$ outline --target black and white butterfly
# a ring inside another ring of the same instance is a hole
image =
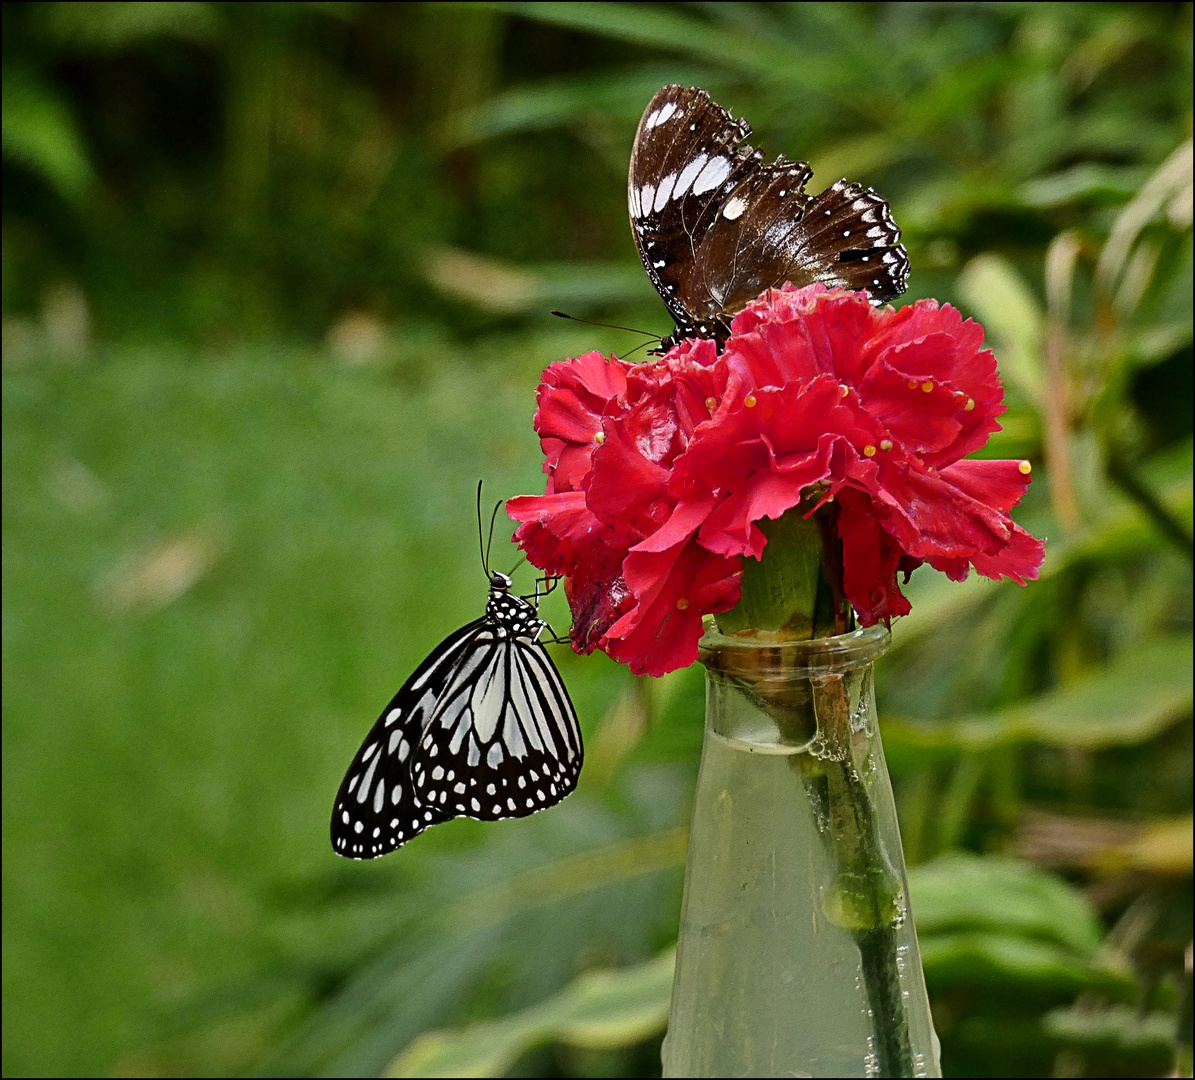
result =
[[[529,598],[513,595],[511,577],[487,568],[490,590],[484,616],[450,635],[422,662],[382,712],[349,767],[335,800],[331,824],[331,843],[336,854],[355,859],[372,859],[394,850],[430,826],[460,816],[489,820],[526,816],[559,802],[576,787],[583,755],[581,734],[569,695],[540,638],[547,625],[538,615],[539,592]]]
[[[676,332],[662,343],[663,350],[681,340],[699,336],[725,342],[733,316],[766,289],[790,282],[801,287],[816,282],[867,292],[877,305],[905,291],[910,262],[887,202],[869,188],[841,180],[815,197],[803,191],[813,172],[807,163],[779,158],[767,165],[762,152],[744,144],[752,129],[745,120],[735,120],[703,90],[673,84],[660,89],[648,105],[639,124],[630,161],[627,195],[633,234],[644,267],[676,323]]]

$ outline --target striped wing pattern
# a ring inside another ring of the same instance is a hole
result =
[[[372,859],[394,850],[432,825],[461,815],[488,820],[525,816],[560,801],[575,788],[583,756],[581,735],[574,709],[559,674],[538,638],[544,627],[531,603],[503,592],[492,591],[485,616],[450,635],[427,657],[384,709],[348,768],[334,804],[331,826],[332,850],[351,859]]]
[[[493,630],[483,630],[436,708],[415,752],[411,772],[416,795],[422,803],[450,816],[462,815],[489,820],[529,815],[564,798],[576,785],[582,758],[581,736],[568,694],[541,643],[528,637],[500,636]]]

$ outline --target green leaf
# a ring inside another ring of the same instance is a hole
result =
[[[659,65],[635,71],[622,71],[585,78],[549,80],[510,89],[456,115],[449,123],[444,141],[447,146],[463,146],[502,136],[564,126],[592,116],[607,121],[622,120],[630,127],[637,123],[646,103],[662,85],[670,81],[698,84],[704,76],[696,70],[680,73],[674,65]]]
[[[441,924],[452,930],[466,930],[502,921],[519,913],[575,897],[584,892],[658,871],[684,866],[688,845],[688,829],[685,825],[585,851],[513,874],[506,880],[475,892],[443,911]]]
[[[495,3],[487,6],[516,15],[581,31],[716,62],[735,70],[745,70],[761,75],[773,74],[777,69],[790,67],[793,59],[791,51],[766,43],[762,39],[700,21],[679,13],[676,7],[620,3]]]
[[[458,248],[440,247],[428,252],[425,262],[425,272],[430,283],[440,292],[486,311],[502,314],[522,312],[541,314],[546,308],[561,307],[584,309],[607,304],[646,299],[650,294],[650,286],[638,264],[579,262],[541,264],[531,267],[521,266]]]
[[[932,993],[949,984],[963,982],[979,986],[1024,984],[1032,987],[1035,994],[1055,994],[1067,996],[1088,990],[1097,991],[1121,998],[1132,998],[1136,993],[1136,984],[1129,974],[1097,968],[1069,950],[1052,943],[1016,935],[972,931],[966,932],[925,936],[919,943],[927,983]]]
[[[923,940],[930,936],[957,931],[981,930],[1034,938],[1065,947],[1081,958],[1093,958],[1102,936],[1097,916],[1085,896],[1060,878],[1021,861],[956,853],[912,869],[909,874],[910,895],[917,929]]]
[[[3,73],[2,112],[4,159],[18,162],[39,173],[68,201],[77,202],[84,196],[93,182],[93,171],[75,118],[56,92],[30,70],[5,63]]]
[[[45,29],[50,38],[63,45],[81,49],[120,50],[147,39],[167,37],[206,43],[216,38],[222,26],[215,5],[192,0],[123,2],[108,0],[93,0],[88,3],[53,3],[42,6]]]
[[[1055,1038],[1089,1052],[1105,1055],[1113,1054],[1133,1056],[1148,1055],[1156,1057],[1162,1064],[1150,1074],[1161,1075],[1172,1056],[1175,1043],[1175,1018],[1173,1014],[1157,1012],[1143,1015],[1137,1007],[1122,1005],[1101,1008],[1097,1010],[1077,1006],[1053,1010],[1043,1018],[1045,1030]]]
[[[586,1049],[609,1049],[635,1044],[662,1030],[667,1020],[676,950],[669,949],[651,961],[623,970],[590,972],[580,977],[560,993],[532,1007],[499,1020],[457,1029],[426,1033],[412,1042],[391,1064],[384,1075],[394,1077],[474,1077],[503,1075],[524,1052],[551,1040]]]
[[[915,723],[894,718],[884,720],[884,738],[911,748],[945,748],[976,751],[1025,741],[1092,749],[1146,742],[1192,711],[1192,639],[1189,634],[1147,640],[1128,649],[1089,678],[1004,709],[933,723]]]
[[[1010,262],[997,254],[985,254],[976,257],[967,264],[959,278],[958,287],[961,295],[983,324],[994,345],[1001,375],[1017,386],[1033,404],[1041,404],[1043,391],[1042,348],[1045,321],[1038,300]]]
[[[1021,186],[1020,194],[1027,205],[1040,208],[1052,208],[1077,202],[1120,203],[1130,199],[1140,188],[1148,173],[1140,166],[1112,166],[1090,162],[1084,162],[1061,172],[1033,179]]]

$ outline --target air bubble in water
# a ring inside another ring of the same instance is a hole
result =
[[[866,1077],[877,1077],[881,1076],[878,1056],[875,1050],[874,1036],[869,1035],[867,1039],[867,1049],[863,1059]]]

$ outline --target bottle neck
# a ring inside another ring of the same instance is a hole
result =
[[[849,736],[850,727],[872,708],[870,669],[889,646],[891,636],[884,626],[875,626],[836,636],[799,641],[780,641],[724,635],[711,626],[700,642],[699,657],[707,669],[707,717],[712,731],[754,753],[789,754],[813,751],[828,739],[838,745]]]
[[[699,645],[699,659],[710,670],[719,674],[737,677],[756,675],[772,678],[806,678],[829,675],[840,675],[871,664],[888,650],[891,632],[881,624],[839,635],[802,640],[785,640],[722,634],[711,622],[707,627]]]

